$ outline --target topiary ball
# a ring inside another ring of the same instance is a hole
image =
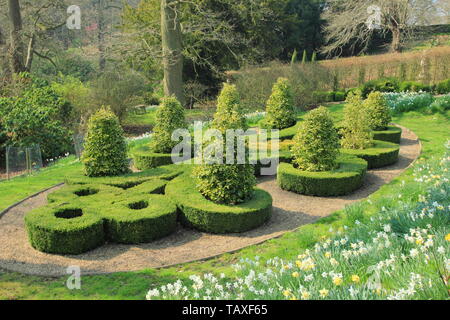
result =
[[[291,149],[293,157],[293,163],[296,168],[306,171],[329,171],[337,167],[336,159],[339,154],[339,138],[330,114],[327,108],[323,107],[319,108],[311,111],[307,114],[294,139],[294,144]]]
[[[154,131],[150,146],[153,152],[158,153],[171,153],[173,148],[178,144],[178,141],[172,141],[172,134],[175,130],[188,128],[185,119],[185,110],[175,97],[168,97],[163,99],[161,105],[158,107],[156,115],[156,124],[154,128]]]
[[[127,146],[124,138],[123,131],[115,114],[106,108],[102,108],[89,119],[87,134],[84,146],[83,154],[81,159],[84,165],[84,171],[86,175],[90,177],[109,176],[115,176],[130,172],[127,155]]]
[[[364,102],[363,107],[367,113],[369,125],[370,129],[377,131],[386,130],[392,119],[388,105],[386,100],[381,92],[372,92]]]
[[[267,102],[266,109],[267,114],[264,122],[264,126],[269,129],[282,129],[287,128],[293,126],[296,122],[296,115],[294,105],[294,100],[293,95],[289,81],[285,78],[279,78],[273,87],[271,95]]]

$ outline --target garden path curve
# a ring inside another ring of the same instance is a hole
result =
[[[273,216],[270,221],[258,229],[240,234],[212,235],[179,227],[174,234],[153,243],[140,245],[126,245],[108,244],[82,255],[72,256],[61,256],[42,253],[33,249],[28,242],[24,224],[24,216],[29,210],[46,204],[46,197],[54,188],[31,198],[6,212],[0,219],[0,268],[27,274],[50,276],[66,275],[67,266],[80,266],[83,274],[92,274],[144,270],[142,269],[164,267],[182,263],[206,259],[228,252],[232,252],[276,237],[317,220],[345,207],[351,203],[365,198],[393,179],[411,165],[420,154],[421,146],[417,136],[404,127],[399,162],[392,166],[370,171],[362,188],[348,196],[327,198],[304,196],[284,191],[278,188],[274,177],[266,177],[259,180],[259,187],[271,193],[273,197]]]

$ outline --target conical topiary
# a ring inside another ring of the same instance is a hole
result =
[[[172,149],[180,142],[172,140],[172,134],[174,130],[188,128],[185,119],[185,111],[181,104],[175,97],[167,97],[162,100],[162,104],[158,107],[156,115],[156,124],[154,128],[154,133],[150,145],[152,151],[158,153],[171,153]]]
[[[349,149],[364,149],[372,145],[372,139],[373,135],[370,127],[368,114],[364,108],[361,93],[357,91],[349,93],[344,110],[344,116],[343,127],[341,131],[342,136],[341,143],[342,147]]]
[[[84,165],[84,171],[86,175],[91,177],[106,176],[114,176],[123,174],[129,172],[129,165],[127,157],[127,147],[123,132],[118,119],[110,109],[103,107],[92,116],[89,121],[86,139],[84,145],[84,149],[82,157],[82,161]]]
[[[245,149],[245,164],[226,164],[226,147],[221,145],[223,152],[222,164],[212,163],[207,162],[211,159],[203,159],[204,163],[195,167],[193,173],[198,191],[206,198],[216,203],[229,204],[241,203],[252,197],[256,183],[256,179],[254,175],[254,167],[248,163],[248,153]],[[218,99],[218,105],[212,126],[213,129],[219,129],[226,143],[226,131],[239,129],[246,130],[247,128],[246,122],[235,86],[231,85],[225,84]],[[237,154],[237,144],[234,140],[234,153]],[[219,143],[217,141],[212,143]]]
[[[363,104],[368,116],[369,125],[371,129],[377,131],[386,130],[388,126],[392,119],[389,107],[386,100],[381,92],[371,92]]]
[[[296,168],[306,171],[328,171],[334,169],[337,165],[336,160],[339,154],[339,138],[331,117],[330,113],[326,107],[321,107],[311,111],[307,114],[294,139],[294,144],[291,150],[294,159],[293,163]]]
[[[293,95],[289,81],[285,78],[279,78],[273,87],[271,95],[267,102],[266,109],[267,114],[264,120],[264,126],[269,129],[282,129],[290,127],[296,124],[296,114],[294,106],[294,100]]]

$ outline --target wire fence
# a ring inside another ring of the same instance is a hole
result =
[[[5,152],[5,168],[3,174],[2,172],[0,178],[5,179],[9,179],[16,176],[20,175],[29,174],[40,170],[43,166],[41,150],[39,145],[32,145],[27,147],[17,147],[7,146]]]

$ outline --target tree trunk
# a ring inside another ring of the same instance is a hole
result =
[[[26,70],[24,65],[23,52],[23,47],[21,38],[22,26],[21,10],[20,7],[19,0],[8,0],[9,6],[9,12],[10,26],[11,32],[10,34],[11,40],[9,52],[11,72],[18,73],[22,72]]]
[[[401,52],[401,31],[399,27],[394,27],[391,29],[392,33],[392,39],[390,51],[393,52]]]
[[[98,39],[99,61],[99,70],[102,71],[105,69],[106,63],[106,59],[104,39],[104,30],[105,22],[104,13],[105,7],[103,3],[103,0],[98,0],[97,5],[98,30]]]
[[[181,28],[176,9],[169,5],[175,1],[173,0],[161,0],[161,25],[162,47],[163,54],[164,84],[164,92],[166,96],[174,95],[183,106],[186,102],[184,94],[182,74],[183,70],[182,41]]]

